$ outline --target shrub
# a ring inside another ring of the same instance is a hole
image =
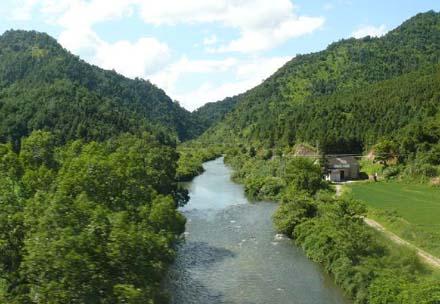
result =
[[[321,168],[317,165],[311,160],[306,158],[297,157],[290,160],[286,167],[285,179],[288,184],[295,188],[298,192],[305,191],[311,194],[315,193],[319,190],[326,187],[324,186],[326,185],[322,179],[322,175]]]
[[[397,177],[400,173],[401,171],[401,167],[397,166],[390,166],[386,168],[382,172],[385,179],[393,179]]]

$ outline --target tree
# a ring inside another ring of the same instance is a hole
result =
[[[321,169],[318,165],[314,164],[313,160],[305,158],[299,157],[291,158],[286,165],[285,174],[285,178],[288,185],[294,189],[299,192],[304,191],[308,192],[312,194],[316,192],[323,187],[324,183],[322,177]]]
[[[387,166],[387,161],[391,159],[396,158],[397,146],[393,141],[389,140],[383,140],[379,142],[374,146],[375,160],[380,162]]]

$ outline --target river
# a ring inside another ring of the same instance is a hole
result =
[[[341,291],[321,269],[318,265],[308,260],[304,253],[289,240],[275,234],[271,217],[276,208],[276,204],[268,202],[250,203],[244,195],[243,187],[230,181],[231,170],[223,164],[223,158],[204,163],[205,172],[186,185],[190,193],[190,201],[181,210],[187,218],[185,238],[179,245],[176,261],[171,267],[166,282],[166,287],[171,295],[171,303],[176,304],[319,304],[349,303],[343,296]]]

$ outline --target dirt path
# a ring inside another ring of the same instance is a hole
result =
[[[416,251],[417,255],[424,261],[430,265],[440,269],[440,259],[432,255],[416,246],[413,245],[407,241],[401,238],[395,234],[389,231],[379,223],[373,220],[368,218],[364,218],[364,222],[369,226],[382,233],[388,238],[394,242],[398,244],[407,246]],[[339,184],[335,185],[336,196],[340,196],[342,192],[342,185]]]
[[[419,257],[427,263],[435,267],[440,268],[440,259],[419,248],[415,246],[391,232],[385,229],[382,225],[377,222],[373,220],[368,218],[364,218],[364,222],[371,227],[383,233],[388,238],[398,244],[407,246],[415,250]]]
[[[342,185],[338,184],[336,184],[335,187],[336,195],[335,193],[336,197],[337,197],[341,196],[342,192]]]

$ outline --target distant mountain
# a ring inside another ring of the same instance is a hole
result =
[[[132,80],[122,76],[113,71],[107,71],[87,63],[63,49],[57,41],[46,34],[30,31],[7,31],[0,38],[0,141],[17,140],[29,134],[32,130],[41,129],[49,130],[58,135],[63,141],[78,138],[103,140],[123,132],[149,129],[169,134],[181,140],[186,140],[199,135],[202,131],[200,125],[190,113],[171,100],[163,91],[147,81],[139,79]]]
[[[362,149],[366,144],[373,143],[381,136],[394,132],[415,120],[435,115],[439,109],[438,64],[440,60],[440,13],[429,11],[415,16],[381,38],[346,39],[332,44],[324,51],[295,57],[260,85],[236,98],[234,109],[219,123],[207,131],[202,137],[205,141],[222,142],[246,142],[258,145],[279,146],[289,145],[299,141],[306,141],[324,146],[330,150],[357,151]],[[428,82],[419,81],[419,77],[423,78]]]
[[[228,97],[220,101],[207,103],[193,112],[192,114],[202,126],[202,129],[206,130],[211,126],[222,120],[226,115],[234,109],[240,96],[235,96],[233,97]]]

